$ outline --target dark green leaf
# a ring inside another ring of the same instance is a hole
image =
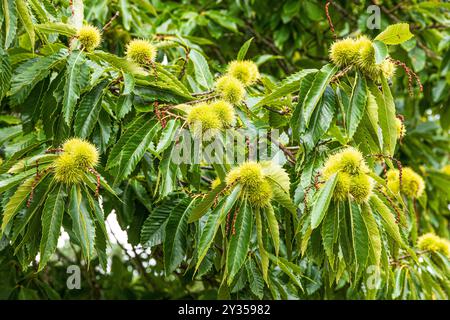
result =
[[[221,203],[209,214],[206,222],[201,234],[200,239],[198,245],[198,257],[196,265],[196,270],[199,267],[208,250],[211,245],[218,230],[225,218],[230,212],[238,197],[241,190],[241,188],[238,184],[233,190],[231,194],[221,201]]]
[[[208,89],[212,88],[213,82],[213,77],[209,69],[208,63],[207,62],[205,58],[201,53],[196,50],[192,50],[190,53],[190,58],[194,65],[195,75],[196,80],[198,84],[200,84],[203,88]]]
[[[34,52],[35,34],[34,26],[33,23],[32,18],[25,0],[15,0],[16,4],[17,12],[22,23],[29,37],[31,45],[31,51]]]
[[[151,247],[157,245],[161,243],[164,236],[164,232],[167,220],[172,210],[177,204],[179,202],[172,200],[165,202],[154,209],[147,218],[144,223],[141,232],[141,242],[144,247]]]
[[[40,244],[40,252],[41,254],[39,264],[39,272],[43,269],[54,252],[55,252],[60,233],[64,211],[64,203],[65,194],[63,189],[63,185],[60,184],[54,189],[48,197],[43,208],[42,219],[42,236]]]
[[[0,46],[0,102],[9,90],[11,77],[12,75],[11,66],[9,57],[6,51],[5,51]]]
[[[309,123],[314,110],[319,102],[326,88],[334,74],[337,72],[338,68],[330,64],[326,64],[319,72],[317,72],[310,88],[304,100],[303,105],[303,115],[305,122],[305,126],[309,128]]]
[[[166,274],[168,274],[175,270],[182,261],[185,255],[187,247],[187,238],[188,222],[189,216],[192,210],[192,205],[194,202],[188,198],[183,200],[176,206],[174,208],[170,214],[165,229],[165,238],[163,243],[164,253],[164,265]]]
[[[381,254],[381,246],[382,246],[380,233],[378,227],[378,225],[376,221],[372,211],[370,207],[366,202],[361,205],[361,215],[363,219],[368,233],[371,251],[374,261],[377,266],[380,264]]]
[[[248,50],[252,42],[253,38],[254,37],[252,37],[243,44],[240,49],[237,55],[237,60],[244,60]]]
[[[355,83],[353,87],[352,92],[351,98],[348,110],[346,112],[346,118],[348,138],[351,139],[356,131],[359,124],[364,114],[367,102],[367,87],[365,78],[362,74],[358,72],[355,78]]]
[[[372,45],[375,51],[375,60],[376,64],[379,64],[384,61],[388,54],[388,50],[386,44],[383,43],[383,42],[376,40],[372,43]]]
[[[315,69],[305,69],[291,75],[280,83],[272,92],[264,97],[257,103],[252,107],[255,109],[264,105],[266,105],[278,100],[279,99],[298,90],[300,82],[302,78],[309,74],[318,71]]]
[[[237,213],[237,218],[235,222],[235,234],[231,234],[231,238],[228,246],[226,263],[227,269],[227,283],[230,285],[246,260],[251,237],[253,220],[251,208],[245,200]]]
[[[39,57],[25,62],[16,69],[12,78],[10,95],[14,104],[19,104],[25,101],[28,96],[35,85],[49,75],[52,70],[66,58],[68,51],[66,50],[62,50],[57,53],[46,57]]]
[[[16,34],[17,26],[17,20],[18,20],[16,7],[15,0],[3,0],[2,6],[4,18],[4,48],[9,48],[13,41]]]
[[[367,229],[363,219],[359,205],[349,200],[350,217],[351,225],[352,242],[355,255],[357,272],[362,272],[366,265],[369,253],[369,238]]]
[[[95,87],[84,96],[81,101],[76,116],[74,126],[74,131],[76,136],[83,138],[87,138],[91,134],[94,127],[97,122],[101,108],[101,98],[103,94],[103,89],[106,87],[107,83],[106,81],[102,81]]]
[[[86,204],[86,199],[83,199],[81,191],[80,186],[72,186],[70,193],[70,197],[68,206],[68,210],[72,220],[72,230],[74,234],[79,242],[81,247],[81,251],[84,258],[89,263],[93,257],[94,248],[95,242],[95,227],[93,222],[88,211]]]
[[[64,91],[62,111],[63,111],[64,119],[67,125],[71,125],[72,116],[77,102],[80,96],[82,88],[87,85],[88,81],[89,73],[89,68],[87,67],[85,58],[81,51],[75,51],[71,52],[67,62]]]
[[[311,228],[314,229],[318,227],[322,221],[324,217],[327,212],[329,205],[333,195],[334,189],[336,185],[337,180],[337,176],[335,173],[325,184],[318,193],[316,200],[313,205],[311,213]]]
[[[223,182],[218,186],[207,194],[205,198],[192,210],[192,213],[189,220],[189,223],[195,222],[203,216],[213,204],[218,194],[225,188],[226,184]]]
[[[59,22],[48,22],[50,23],[38,24],[35,25],[35,29],[41,32],[49,34],[54,33],[58,33],[66,36],[71,37],[76,35],[76,29],[72,26],[71,25]]]
[[[145,152],[149,147],[156,132],[160,126],[159,122],[145,114],[143,114],[132,122],[128,127],[117,143],[116,143],[111,151],[107,164],[107,169],[118,167],[117,170],[116,181],[126,178],[134,169],[143,156]]]
[[[309,128],[303,136],[304,141],[311,150],[315,145],[322,137],[328,130],[333,119],[333,117],[336,107],[336,103],[335,94],[332,88],[328,86],[325,91],[322,100],[314,111],[310,120]]]
[[[280,235],[278,221],[277,221],[273,207],[269,204],[264,210],[265,216],[267,220],[271,236],[274,246],[275,250],[275,254],[278,256],[279,249],[280,245]]]

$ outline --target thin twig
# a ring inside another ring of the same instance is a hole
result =
[[[287,110],[278,110],[265,105],[263,107],[269,111],[282,115],[285,115],[289,113],[290,111],[286,109]]]
[[[341,6],[338,3],[331,1],[331,3],[337,10],[343,14],[345,18],[351,20],[352,22],[356,22],[358,20],[355,17],[348,12]]]
[[[251,33],[255,36],[255,40],[258,42],[262,43],[270,49],[275,55],[284,56],[282,53],[276,46],[272,41],[260,35],[254,28],[252,24],[252,22],[248,21],[247,20],[246,25]],[[287,60],[283,59],[277,59],[277,62],[286,74],[290,74],[294,71],[294,67]]]
[[[210,95],[210,94],[214,93],[214,90],[208,90],[210,91],[196,93],[192,93],[191,96],[195,97],[202,96]]]
[[[108,30],[112,23],[119,15],[119,11],[116,11],[115,13],[107,23],[103,26],[102,31],[104,31]]]
[[[286,156],[287,160],[292,164],[295,165],[296,161],[296,158],[294,154],[281,143],[275,139],[272,138],[271,135],[268,135],[267,137],[269,141],[270,141],[276,145],[279,149],[283,151],[283,152]]]
[[[129,261],[135,265],[140,272],[142,276],[146,281],[146,283],[149,288],[151,281],[147,273],[145,268],[142,264],[134,247],[132,245],[132,249],[135,255],[135,257],[133,257],[118,239],[110,225],[108,221],[107,222],[108,226],[112,235],[116,241],[117,245],[122,249],[129,259]]]
[[[213,100],[219,97],[219,95],[215,94],[217,95],[212,95],[204,98],[190,101],[186,102],[185,102],[182,104],[190,105],[199,103],[208,101]],[[170,105],[164,106],[164,109],[171,109],[176,107],[180,105],[181,104],[172,104],[174,105]]]
[[[391,265],[395,265],[399,263],[399,260],[403,260],[411,257],[411,254],[408,254],[401,256],[396,259],[393,259],[390,263]],[[431,252],[428,250],[422,250],[424,251],[420,251],[416,252],[417,255],[421,255]]]
[[[332,1],[328,1],[325,6],[326,18],[327,16],[328,23],[330,27],[330,29],[332,33],[334,38],[337,39],[337,35],[335,31],[334,25],[333,25],[331,17],[329,13],[329,5],[330,5]]]
[[[181,80],[185,74],[187,66],[189,62],[190,56],[189,57],[190,52],[190,48],[186,47],[185,48],[185,54],[186,58],[185,58],[183,63],[182,68],[178,77],[179,80]]]
[[[352,69],[352,65],[350,65],[346,67],[342,70],[336,74],[331,78],[330,83],[336,82],[338,79],[346,74]]]

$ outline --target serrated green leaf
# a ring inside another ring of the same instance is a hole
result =
[[[34,52],[35,36],[35,32],[33,22],[29,10],[27,3],[23,0],[16,0],[16,6],[18,15],[29,37],[31,45],[31,51]]]
[[[324,217],[327,212],[329,205],[333,195],[334,189],[336,185],[337,181],[337,176],[335,173],[325,184],[318,192],[317,198],[312,207],[311,216],[311,228],[314,229],[318,227],[322,221]]]
[[[113,131],[113,126],[112,119],[105,109],[101,109],[99,113],[98,120],[97,122],[98,126],[94,127],[94,132],[95,132],[93,137],[94,141],[93,141],[98,147],[101,154],[105,153],[109,147],[111,138]],[[105,107],[108,108],[108,106]]]
[[[143,114],[132,122],[128,127],[117,143],[116,143],[111,151],[106,167],[108,169],[118,166],[118,172],[116,176],[116,181],[126,178],[134,169],[150,145],[155,134],[160,126],[159,122],[154,119],[147,114]]]
[[[167,220],[172,210],[178,203],[177,201],[171,200],[165,202],[153,209],[153,210],[147,218],[144,223],[141,232],[141,243],[143,247],[148,247],[150,248],[156,245],[161,244],[164,237],[164,233]]]
[[[3,173],[9,170],[13,165],[17,164],[17,161],[28,153],[37,149],[42,145],[44,141],[40,141],[36,142],[35,138],[30,136],[30,140],[22,146],[19,150],[9,157],[7,161],[0,167],[0,172]]]
[[[159,188],[154,190],[159,192],[159,198],[163,198],[175,190],[177,186],[177,182],[179,167],[176,163],[171,160],[174,159],[174,155],[173,155],[175,148],[171,148],[173,149],[168,149],[164,152],[162,156],[162,160],[159,165],[158,169],[158,173],[157,184]]]
[[[268,275],[269,261],[269,257],[264,246],[264,242],[262,230],[263,229],[262,224],[261,214],[259,209],[258,207],[255,211],[255,219],[256,223],[257,239],[259,252],[261,260],[261,268],[263,276],[263,280],[264,279],[267,284],[268,282]]]
[[[75,109],[75,106],[80,96],[82,88],[87,85],[89,78],[89,69],[86,64],[83,53],[80,51],[72,51],[67,60],[67,64],[65,78],[64,92],[62,108],[64,119],[67,125],[71,124],[73,113]]]
[[[226,187],[226,185],[223,181],[222,183],[207,194],[205,198],[201,200],[199,204],[194,208],[190,217],[189,222],[190,223],[194,222],[201,218],[208,210],[213,204],[215,200],[217,195]]]
[[[337,67],[330,64],[327,64],[319,70],[316,74],[311,86],[308,91],[304,100],[302,108],[306,127],[309,127],[309,123],[314,110],[322,97],[323,94],[331,79],[337,71],[338,69]]]
[[[102,233],[104,242],[108,240],[108,232],[106,228],[105,221],[105,215],[103,209],[98,200],[94,200],[93,196],[88,192],[88,188],[84,188],[84,195],[87,199],[89,204],[89,206],[92,211],[93,212],[92,217],[96,225],[96,231],[97,229],[96,235]]]
[[[268,104],[272,103],[277,100],[283,97],[296,91],[298,91],[301,79],[305,77],[305,76],[318,70],[314,69],[304,69],[288,77],[284,80],[270,93],[263,98],[257,103],[252,107],[255,109]]]
[[[364,154],[378,154],[382,152],[382,148],[380,144],[380,140],[377,134],[378,133],[374,131],[366,112],[366,114],[363,117],[353,137],[354,142],[356,143],[360,151]],[[374,158],[368,158],[367,162],[372,165]]]
[[[410,32],[408,23],[397,23],[389,26],[374,39],[384,43],[388,45],[395,45],[400,44],[412,38],[414,35]]]
[[[175,89],[173,90],[182,96],[183,96],[187,98],[192,99],[192,97],[190,92],[182,82],[174,75],[167,70],[161,65],[160,64],[156,64],[156,71],[158,75],[158,79],[162,81],[168,85],[169,87]]]
[[[269,229],[274,246],[276,256],[278,256],[279,249],[280,245],[280,236],[279,227],[273,207],[269,204],[268,206],[264,208],[265,217],[266,217],[268,223]]]
[[[77,32],[76,28],[68,24],[60,22],[47,22],[49,23],[37,24],[35,25],[35,29],[40,32],[48,34],[57,33],[66,36],[71,37],[75,36]]]
[[[92,132],[98,120],[101,109],[101,100],[103,93],[103,91],[107,84],[107,81],[102,81],[83,97],[81,101],[75,118],[74,127],[74,131],[76,136],[83,138],[87,138]]]
[[[36,173],[36,169],[32,167],[32,169],[13,175],[9,177],[3,177],[0,181],[0,193],[2,193],[11,188],[17,185],[25,179]]]
[[[138,85],[135,86],[134,93],[134,98],[133,102],[135,106],[146,106],[156,101],[170,103],[175,104],[179,104],[193,99],[190,97],[191,96],[181,92],[178,87],[171,86],[167,83],[143,81],[140,81]]]
[[[315,73],[310,73],[301,79],[298,97],[298,101],[292,114],[290,122],[292,128],[294,141],[300,142],[300,137],[301,133],[305,133],[306,129],[305,123],[303,115],[303,103],[306,96],[311,86],[315,76]]]
[[[5,51],[0,46],[0,102],[1,102],[3,98],[7,93],[9,89],[12,75],[10,60],[9,56],[6,51]]]
[[[227,281],[228,285],[231,285],[237,273],[238,273],[245,261],[247,256],[252,232],[252,223],[253,221],[251,208],[245,199],[239,210],[235,223],[235,234],[232,234],[228,245],[226,262],[227,270]]]
[[[170,214],[165,227],[165,238],[163,242],[164,258],[164,266],[166,274],[169,274],[176,269],[183,259],[185,255],[187,247],[187,238],[188,222],[189,216],[192,210],[192,205],[194,202],[189,197],[180,202],[177,206],[175,206]]]
[[[290,212],[295,215],[297,214],[297,208],[293,202],[289,194],[284,191],[281,187],[272,180],[269,180],[269,181],[273,187],[272,189],[273,191],[273,200],[277,202],[285,208]]]
[[[21,121],[18,117],[10,115],[0,115],[0,123],[3,123],[9,125],[17,125],[21,123]]]
[[[241,186],[237,185],[230,194],[219,203],[217,207],[213,210],[209,214],[204,227],[201,234],[198,246],[198,256],[196,266],[196,270],[198,269],[203,259],[206,255],[220,226],[224,220],[228,213],[229,214],[239,195],[241,190]]]
[[[246,264],[247,278],[248,276],[249,281],[250,289],[259,299],[263,299],[264,289],[264,281],[253,259],[249,259]]]
[[[10,95],[12,102],[16,105],[24,102],[35,86],[39,82],[49,75],[53,68],[54,68],[64,60],[66,59],[68,51],[64,49],[52,55],[45,57],[39,57],[25,62],[16,69],[12,78]]]
[[[124,79],[122,95],[127,95],[131,94],[134,88],[135,84],[135,77],[131,74],[124,72],[123,73],[123,79]]]
[[[365,268],[369,254],[369,238],[366,226],[363,219],[359,205],[349,200],[350,218],[351,223],[351,227],[352,243],[355,256],[357,272],[358,273],[362,271]]]
[[[213,77],[209,69],[208,63],[205,58],[201,53],[194,49],[190,52],[189,56],[191,61],[193,62],[196,82],[206,89],[210,89],[213,85]]]
[[[385,154],[393,155],[395,150],[396,140],[397,142],[396,119],[395,121],[396,115],[394,101],[388,85],[386,80],[382,75],[382,92],[373,84],[370,85],[370,89],[371,93],[375,96],[376,102],[378,106],[378,110],[379,122],[382,134],[383,140],[383,150]]]
[[[331,124],[336,107],[336,99],[334,91],[329,85],[325,91],[321,100],[311,116],[309,128],[302,137],[306,145],[311,149],[315,146],[315,145],[322,137],[326,133],[329,128]]]
[[[105,236],[104,232],[100,231],[101,227],[98,227],[98,223],[96,228],[95,243],[95,248],[99,262],[100,265],[104,272],[108,271],[107,270],[108,262],[108,256],[106,251],[107,243],[107,239]]]
[[[384,61],[388,54],[388,50],[386,44],[380,41],[376,40],[374,41],[373,41],[372,45],[375,51],[375,62],[377,65]]]
[[[89,188],[93,191],[95,191],[97,187],[97,177],[91,173],[89,172],[84,172],[84,177],[85,177],[84,181]],[[102,188],[109,192],[111,196],[117,197],[116,193],[107,182],[104,177],[100,175],[100,184]]]
[[[239,50],[238,54],[237,55],[237,60],[244,60],[250,46],[254,38],[252,37],[243,44]]]
[[[228,17],[224,16],[222,12],[213,10],[208,10],[204,12],[205,16],[206,16],[216,23],[224,28],[236,33],[238,32],[237,25],[233,20]]]
[[[285,262],[289,262],[288,261],[278,257],[272,256],[274,255],[269,254],[269,256],[270,260],[280,268],[293,282],[296,286],[298,286],[303,292],[303,285],[302,285],[300,280],[291,268],[292,267]]]
[[[335,255],[334,248],[338,238],[339,230],[339,212],[332,203],[330,207],[328,214],[325,215],[322,225],[321,229],[322,243],[326,254],[329,260],[331,268],[333,267],[335,259]]]
[[[12,243],[15,243],[19,236],[23,235],[25,228],[30,222],[36,213],[41,210],[43,206],[48,194],[52,189],[54,182],[52,178],[47,175],[42,181],[42,182],[38,184],[34,190],[34,194],[33,198],[36,200],[31,201],[30,206],[25,209],[23,214],[20,214],[15,218],[13,227],[12,228],[12,232],[10,235],[10,239]]]
[[[116,114],[119,120],[125,117],[132,109],[132,105],[134,96],[133,94],[128,94],[130,95],[121,95],[118,99],[116,107]]]
[[[364,114],[367,102],[367,87],[365,78],[362,74],[358,72],[355,77],[355,83],[352,89],[352,93],[350,101],[349,107],[346,113],[346,119],[348,138],[351,139],[356,131],[359,124]]]
[[[129,5],[128,0],[119,0],[120,10],[124,28],[127,30],[130,30],[130,25],[133,18],[129,9]]]
[[[41,218],[42,222],[42,236],[40,244],[40,258],[38,271],[40,271],[44,268],[56,249],[62,223],[64,211],[64,202],[65,194],[62,183],[60,184],[50,193],[45,202]]]
[[[15,37],[17,28],[17,20],[18,20],[16,7],[15,0],[2,0],[2,6],[4,18],[4,28],[5,32],[4,45],[4,49],[8,49],[12,43]]]
[[[161,136],[155,149],[153,150],[155,154],[160,154],[168,148],[173,141],[174,136],[180,124],[177,120],[172,119],[167,122],[165,127],[161,134]]]
[[[369,200],[369,202],[372,207],[373,211],[379,214],[384,222],[384,226],[387,232],[400,246],[405,247],[405,244],[401,236],[399,228],[394,216],[390,209],[379,199],[377,195],[372,195]]]
[[[35,184],[35,177],[30,177],[25,180],[18,188],[14,194],[10,197],[8,201],[4,207],[3,215],[2,228],[2,233],[5,231],[9,223],[14,217],[22,206],[26,203],[31,192],[34,183],[36,188],[42,181],[48,173],[41,174],[40,180]]]
[[[68,211],[72,220],[72,230],[80,244],[81,248],[82,255],[87,262],[89,263],[93,257],[94,248],[95,242],[95,227],[86,205],[86,199],[83,199],[80,186],[73,185],[70,192],[70,197],[68,207]]]
[[[381,238],[377,223],[370,207],[366,202],[361,205],[361,215],[364,221],[367,231],[369,238],[371,252],[377,266],[379,266],[381,258]]]
[[[145,75],[145,72],[140,66],[133,62],[124,58],[119,57],[113,54],[101,51],[97,51],[88,54],[92,59],[99,61],[103,61],[107,63],[117,70],[121,71],[135,75]]]

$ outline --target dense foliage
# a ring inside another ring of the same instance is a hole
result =
[[[395,1],[327,2],[303,0],[259,1],[59,0],[0,0],[0,205],[0,299],[110,298],[153,299],[161,298],[304,299],[449,299],[450,291],[450,163],[450,71],[449,4],[436,1]],[[116,242],[105,221],[113,214],[128,237],[128,244]],[[66,285],[68,265],[81,267],[81,289],[71,289]],[[380,29],[366,27],[373,12],[365,9],[375,3],[380,11]],[[58,241],[63,231],[69,235],[63,246]]]

